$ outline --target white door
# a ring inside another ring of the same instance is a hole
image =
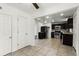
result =
[[[4,55],[11,52],[11,21],[10,16],[6,15],[0,14],[0,55]]]
[[[18,20],[18,49],[22,48],[28,45],[28,23],[27,19],[23,17],[19,17]]]

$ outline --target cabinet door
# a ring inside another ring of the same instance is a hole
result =
[[[11,52],[11,21],[10,16],[6,15],[1,15],[0,13],[0,55],[4,55],[7,54]]]
[[[18,20],[18,49],[22,48],[28,45],[28,23],[27,19],[23,17],[19,17]]]

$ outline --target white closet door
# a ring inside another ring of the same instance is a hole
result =
[[[23,17],[19,17],[18,20],[18,49],[22,48],[28,45],[28,23],[27,19]]]
[[[0,55],[4,55],[11,52],[11,21],[10,16],[6,15],[1,14],[3,15],[1,15],[0,13]]]

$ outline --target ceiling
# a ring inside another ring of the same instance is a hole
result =
[[[35,7],[31,4],[33,3],[5,3],[8,5],[12,7],[16,8],[25,12],[31,15],[32,14],[40,13],[44,12],[48,10],[55,10],[53,9],[57,10],[55,9],[61,9],[65,7],[65,8],[77,6],[79,5],[78,3],[37,3],[40,8],[39,9],[35,9]]]
[[[30,3],[8,3],[6,4],[12,7],[16,8],[25,12],[29,14],[33,13],[34,9],[33,5]]]
[[[39,7],[39,9],[35,9],[35,7],[31,4],[33,3],[8,3],[6,4],[12,7],[16,8],[23,11],[24,12],[25,12],[31,16],[32,17],[37,18],[41,18],[40,21],[40,22],[44,23],[43,22],[46,20],[48,21],[46,22],[51,22],[52,20],[53,18],[55,22],[64,21],[65,19],[64,18],[71,16],[72,16],[75,11],[77,7],[78,5],[79,7],[79,4],[77,3],[37,3]],[[65,14],[63,15],[65,16],[60,16],[61,13]],[[46,16],[50,16],[49,17],[47,20],[46,18]]]
[[[44,16],[36,18],[36,20],[42,23],[44,23],[46,20],[47,23],[54,22],[62,22],[60,21],[64,22],[62,21],[67,21],[68,16],[69,17],[72,17],[75,11],[76,11],[76,7],[74,8],[73,8],[63,11],[52,14],[51,14]],[[62,16],[60,15],[63,14]],[[47,18],[48,17],[50,18]]]

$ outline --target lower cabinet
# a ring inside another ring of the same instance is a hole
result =
[[[40,39],[44,39],[47,38],[46,33],[44,32],[39,32],[38,35],[39,40]]]
[[[54,38],[54,32],[51,32],[51,38]]]
[[[73,44],[73,34],[63,34],[63,44],[66,45],[72,46]]]

